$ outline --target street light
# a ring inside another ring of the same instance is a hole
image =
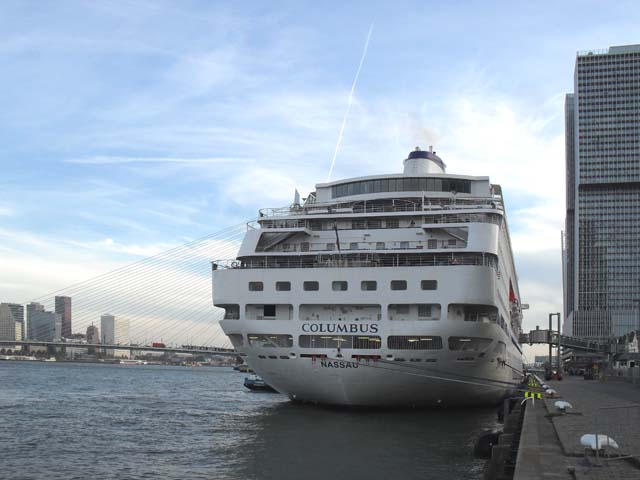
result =
[[[549,365],[551,370],[553,365],[552,356],[552,333],[553,331],[552,320],[555,315],[558,319],[557,342],[557,368],[558,374],[562,373],[561,361],[560,357],[561,337],[561,315],[558,311],[558,313],[550,313],[549,316]]]

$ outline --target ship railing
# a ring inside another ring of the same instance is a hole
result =
[[[272,217],[279,217],[305,215],[345,215],[375,213],[430,212],[470,209],[492,209],[503,211],[503,206],[500,199],[483,197],[479,198],[471,198],[467,197],[463,199],[429,199],[422,202],[403,201],[392,204],[384,204],[369,202],[340,203],[327,206],[317,204],[308,206],[299,206],[259,209],[259,218]]]
[[[395,250],[414,250],[459,249],[467,247],[467,242],[456,240],[454,244],[448,240],[443,240],[431,241],[431,243],[428,241],[394,241],[378,242],[374,241],[368,242],[340,242],[340,252]],[[324,242],[314,243],[305,242],[301,243],[282,243],[267,249],[256,249],[256,251],[261,252],[291,253],[304,252],[337,252],[337,247],[336,243],[328,243]]]
[[[212,261],[213,270],[224,269],[264,269],[287,268],[345,268],[380,267],[409,267],[413,266],[426,267],[457,266],[481,266],[490,267],[497,271],[497,260],[494,255],[474,253],[405,254],[394,254],[390,253],[377,255],[355,254],[331,254],[290,257],[275,256],[251,257],[242,260],[232,259]]]
[[[313,231],[334,231],[337,225],[338,230],[363,230],[384,229],[415,228],[419,226],[415,224],[402,224],[398,222],[392,223],[375,218],[365,219],[359,218],[346,220],[352,223],[345,228],[345,222],[324,221],[316,219],[303,219],[289,218],[287,219],[264,219],[259,222],[255,221],[248,223],[248,230],[265,229],[278,229],[307,228]],[[498,213],[479,212],[463,212],[465,213],[446,211],[448,212],[426,212],[420,219],[421,224],[484,223],[489,223],[500,225],[502,217]]]

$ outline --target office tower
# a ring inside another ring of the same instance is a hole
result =
[[[72,321],[71,302],[71,298],[66,296],[55,296],[55,312],[61,315],[62,321],[62,337],[69,338],[72,334]]]
[[[32,340],[49,341],[59,340],[61,338],[62,324],[62,319],[61,315],[54,312],[50,312],[45,310],[43,305],[36,302],[31,302],[27,307],[27,337]]]
[[[16,322],[20,323],[20,326],[15,328],[19,328],[22,333],[20,337],[16,340],[24,340],[26,334],[25,323],[24,306],[20,304],[8,303],[8,306]]]
[[[567,331],[576,336],[598,338],[618,336],[640,327],[640,45],[611,47],[603,51],[579,52],[576,59],[573,94],[567,96],[565,105],[567,186],[567,210],[565,232],[565,312],[567,316]]]
[[[86,337],[87,343],[91,344],[95,344],[100,343],[100,338],[99,331],[98,327],[97,327],[92,324],[92,325],[88,326],[86,332]]]
[[[109,314],[103,314],[101,317],[101,327],[100,327],[102,339],[101,343],[109,345],[125,345],[129,344],[129,323],[127,319]],[[112,354],[119,357],[128,356],[129,352],[128,350],[114,350]]]
[[[101,343],[110,345],[115,343],[115,317],[110,314],[103,314],[101,317],[101,324],[100,328],[101,336]]]
[[[24,340],[24,306],[19,304],[9,303],[0,303],[0,340]]]

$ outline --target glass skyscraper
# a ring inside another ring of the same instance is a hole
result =
[[[579,52],[576,59],[573,94],[567,95],[565,105],[567,188],[564,263],[566,332],[581,337],[604,338],[615,336],[640,328],[640,45],[614,47],[601,51]]]

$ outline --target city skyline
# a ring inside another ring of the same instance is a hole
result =
[[[193,9],[178,10],[168,3],[115,6],[109,2],[66,2],[24,19],[18,3],[9,4],[0,57],[10,68],[2,81],[10,102],[2,117],[6,187],[0,195],[2,259],[5,266],[0,278],[0,299],[25,302],[216,230],[255,217],[257,208],[290,204],[296,187],[304,195],[327,176],[351,85],[370,28],[371,36],[332,179],[398,171],[407,150],[433,143],[452,173],[488,175],[504,189],[523,300],[532,306],[525,316],[525,330],[545,325],[548,312],[562,311],[560,232],[564,226],[564,93],[571,90],[575,51],[638,42],[636,28],[640,15],[629,3],[578,8],[576,3],[516,6],[507,4],[452,6],[407,2],[402,10],[374,2],[366,8],[347,6],[344,15],[328,16],[320,28],[314,20],[324,8],[281,5],[277,15],[257,7],[240,12],[230,4],[193,3]],[[29,97],[15,89],[30,77]],[[577,15],[582,21],[580,31],[567,29]],[[58,72],[51,80],[36,74],[42,70]],[[156,21],[154,28],[141,26],[141,18]],[[35,192],[26,198],[17,194],[30,186]],[[159,24],[165,36],[154,35]],[[359,18],[357,25],[345,18]]]

